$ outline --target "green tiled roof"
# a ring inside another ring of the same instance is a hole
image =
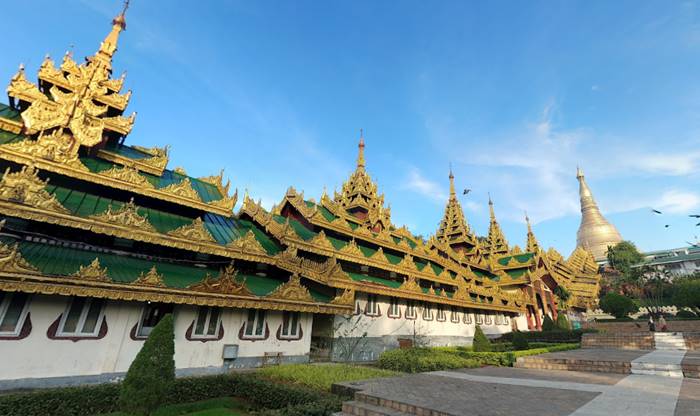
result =
[[[487,278],[491,280],[497,281],[500,280],[499,276],[491,274],[491,273],[477,269],[474,268],[472,271],[479,277],[483,278]]]
[[[393,288],[398,288],[403,283],[392,280],[361,274],[351,272],[347,272],[354,281],[362,281],[381,284],[382,285]]]
[[[18,111],[14,110],[9,106],[5,104],[1,103],[0,104],[0,117],[13,120],[19,120],[20,118],[20,114]]]
[[[528,268],[524,268],[520,269],[506,270],[506,274],[513,279],[515,279],[519,278],[523,276],[527,273]]]
[[[507,265],[511,258],[515,258],[519,263],[524,263],[528,261],[534,257],[534,253],[522,253],[524,254],[520,254],[512,256],[507,256],[499,259],[498,262],[502,265]]]
[[[142,272],[146,273],[155,265],[159,273],[163,275],[164,282],[168,287],[182,289],[200,281],[208,274],[215,277],[220,271],[216,268],[206,268],[189,266],[170,263],[160,260],[150,260],[128,256],[34,242],[20,240],[19,249],[23,257],[31,264],[36,267],[44,274],[49,275],[68,276],[78,271],[79,267],[89,265],[95,258],[99,258],[101,266],[107,268],[107,274],[114,281],[118,283],[129,283],[137,279]],[[247,274],[239,274],[238,278],[245,281],[247,287],[257,296],[265,296],[287,280],[284,276],[279,279],[270,277]],[[328,302],[331,297],[314,290],[309,290],[316,301]],[[0,242],[7,244],[15,244],[16,240],[6,237],[1,237]]]
[[[9,132],[2,130],[0,130],[0,145],[1,145],[18,142],[24,140],[25,136]]]

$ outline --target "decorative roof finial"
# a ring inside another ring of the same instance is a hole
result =
[[[125,0],[122,11],[112,20],[112,29],[103,42],[101,43],[99,51],[96,53],[95,58],[103,63],[107,68],[111,68],[111,60],[113,55],[117,49],[117,44],[119,35],[122,30],[126,30],[126,25],[125,14],[129,6],[130,0]]]
[[[576,176],[579,180],[584,177],[584,175],[582,169],[577,164],[577,171]]]
[[[363,130],[361,127],[360,132],[360,138],[358,146],[359,150],[358,153],[357,164],[357,168],[363,170],[364,170],[365,166],[364,150],[365,146],[364,139]]]
[[[454,178],[451,162],[450,165],[449,173],[450,187],[450,195],[451,197],[455,197],[456,193],[455,190],[454,182]]]

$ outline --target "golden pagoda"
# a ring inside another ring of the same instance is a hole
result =
[[[585,180],[582,169],[577,168],[577,178],[579,182],[579,189],[582,219],[577,234],[577,247],[581,247],[591,252],[596,261],[602,261],[606,259],[607,255],[608,247],[613,246],[622,241],[622,237],[614,225],[607,221],[601,213]]]

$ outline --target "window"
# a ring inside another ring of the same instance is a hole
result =
[[[483,318],[482,314],[475,314],[475,320],[476,324],[483,324]]]
[[[405,318],[413,320],[417,318],[416,311],[415,302],[410,300],[409,300],[407,301],[406,302],[406,307]]]
[[[221,310],[217,307],[200,306],[198,312],[197,318],[193,332],[193,338],[210,338],[218,336],[221,318]]]
[[[487,325],[491,325],[492,323],[492,318],[491,314],[487,313],[488,314],[485,314],[484,324]]]
[[[505,315],[504,314],[503,321],[503,325],[509,325],[510,323],[510,321],[509,316]]]
[[[167,314],[172,312],[173,308],[171,304],[153,303],[147,303],[142,314],[141,319],[138,325],[137,336],[141,338],[148,336],[160,320]]]
[[[356,300],[355,305],[355,309],[354,314],[357,315],[361,314],[361,308],[360,301],[358,300]]]
[[[446,321],[446,316],[445,312],[444,307],[443,305],[437,305],[437,321],[442,322]]]
[[[260,338],[265,337],[265,310],[249,309],[248,314],[247,321],[245,322],[244,335],[250,338]]]
[[[291,339],[297,339],[301,338],[300,325],[300,312],[292,312],[284,311],[283,314],[283,321],[280,336],[280,338]]]
[[[399,304],[398,299],[394,297],[390,298],[390,303],[388,313],[388,317],[393,318],[400,318],[401,316]]]
[[[376,295],[368,295],[367,298],[367,303],[365,309],[365,314],[369,316],[378,316],[380,315],[380,311]]]
[[[422,313],[423,320],[428,321],[432,321],[433,319],[432,309],[431,309],[429,304],[425,304],[424,308],[423,309],[423,315]]]
[[[103,319],[103,300],[91,298],[73,298],[66,311],[63,315],[56,335],[60,337],[63,336],[77,336],[88,337],[97,336]]]
[[[495,323],[496,325],[500,325],[502,322],[502,315],[498,314],[496,314],[495,317]]]
[[[13,336],[19,335],[25,319],[27,311],[28,299],[28,295],[24,293],[14,293],[0,292],[0,335]]]
[[[451,308],[451,322],[454,323],[459,323],[460,321],[459,313],[455,308]]]
[[[467,311],[465,311],[463,315],[463,320],[465,324],[471,324],[472,322],[472,314]]]

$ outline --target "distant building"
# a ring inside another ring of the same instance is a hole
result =
[[[598,263],[606,262],[607,258],[607,251],[609,246],[613,246],[622,241],[622,237],[618,231],[601,213],[585,180],[583,172],[580,168],[577,168],[577,178],[579,182],[579,191],[582,217],[580,226],[577,233],[577,247],[581,247],[590,252]]]
[[[673,276],[677,277],[689,275],[700,271],[700,246],[694,245],[695,246],[685,247],[667,250],[652,251],[643,254],[645,259],[644,265],[651,266],[661,270],[668,270]]]

